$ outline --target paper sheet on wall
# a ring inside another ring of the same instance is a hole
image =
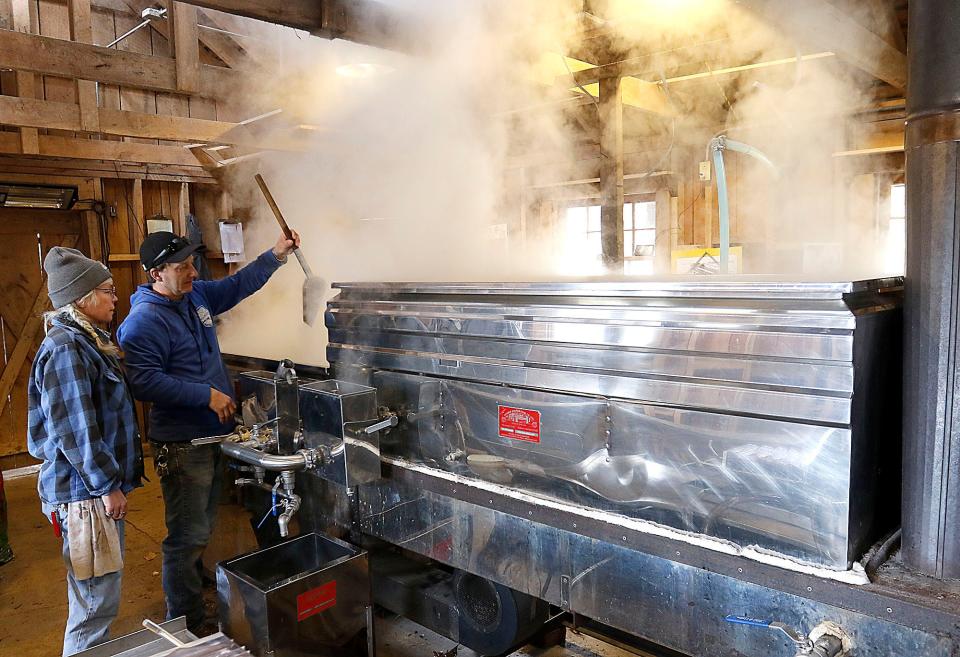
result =
[[[154,217],[146,220],[147,233],[150,234],[162,231],[173,232],[173,223],[171,219],[159,217]]]
[[[219,223],[221,246],[225,263],[242,262],[245,260],[242,228],[242,224],[220,221]]]

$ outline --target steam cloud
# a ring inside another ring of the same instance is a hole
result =
[[[342,41],[329,41],[278,28],[269,31],[274,65],[250,72],[249,103],[284,109],[284,115],[315,127],[304,142],[305,152],[270,152],[232,169],[227,183],[238,207],[246,207],[245,236],[250,257],[275,241],[278,231],[251,178],[262,172],[287,219],[303,238],[303,250],[316,273],[328,281],[554,280],[572,275],[576,247],[564,240],[564,206],[595,193],[601,157],[597,144],[597,109],[580,88],[550,82],[578,63],[558,56],[585,51],[585,42],[605,34],[604,46],[638,67],[662,104],[659,112],[628,106],[624,112],[628,174],[640,174],[627,189],[650,192],[666,185],[675,195],[678,180],[693,181],[710,139],[720,133],[760,149],[777,164],[777,176],[748,157],[729,153],[733,242],[744,247],[746,273],[798,277],[860,278],[880,274],[872,185],[856,185],[839,173],[836,152],[846,150],[850,114],[868,103],[869,81],[856,76],[832,55],[784,39],[784,35],[727,0],[609,0],[596,10],[606,21],[582,12],[582,2],[562,0],[495,1],[425,0],[393,3],[417,15],[416,53],[400,54]],[[263,291],[230,313],[220,331],[224,351],[324,365],[325,330],[300,323],[302,274],[294,262],[282,268]],[[694,245],[694,236],[682,229],[694,208],[675,205],[669,228],[677,245]],[[790,62],[731,75],[726,68],[783,59]],[[705,182],[699,195],[716,204],[715,189]]]

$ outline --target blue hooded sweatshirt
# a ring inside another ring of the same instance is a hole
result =
[[[153,291],[149,284],[140,285],[131,298],[132,310],[117,330],[118,340],[124,352],[126,373],[135,397],[140,400],[152,403],[149,419],[148,438],[161,442],[176,442],[226,433],[234,429],[234,421],[222,425],[217,414],[208,408],[211,386],[234,398],[232,385],[221,356],[213,317],[227,311],[262,287],[282,263],[269,250],[235,274],[217,281],[195,281],[191,292],[178,301],[173,301]]]

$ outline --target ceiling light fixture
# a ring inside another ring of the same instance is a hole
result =
[[[74,186],[40,185],[29,185],[13,183],[0,183],[0,206],[7,208],[53,209],[68,210],[76,203],[78,188]]]

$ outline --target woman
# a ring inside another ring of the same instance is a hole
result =
[[[109,625],[116,616],[120,598],[124,529],[128,493],[140,485],[143,469],[141,445],[134,406],[120,368],[117,349],[105,329],[113,318],[116,296],[110,272],[105,266],[68,247],[52,247],[44,260],[49,296],[55,310],[45,316],[48,332],[36,355],[28,385],[28,450],[35,457],[43,460],[37,485],[44,513],[63,536],[63,556],[67,569],[68,615],[62,655],[70,655],[109,639]]]

